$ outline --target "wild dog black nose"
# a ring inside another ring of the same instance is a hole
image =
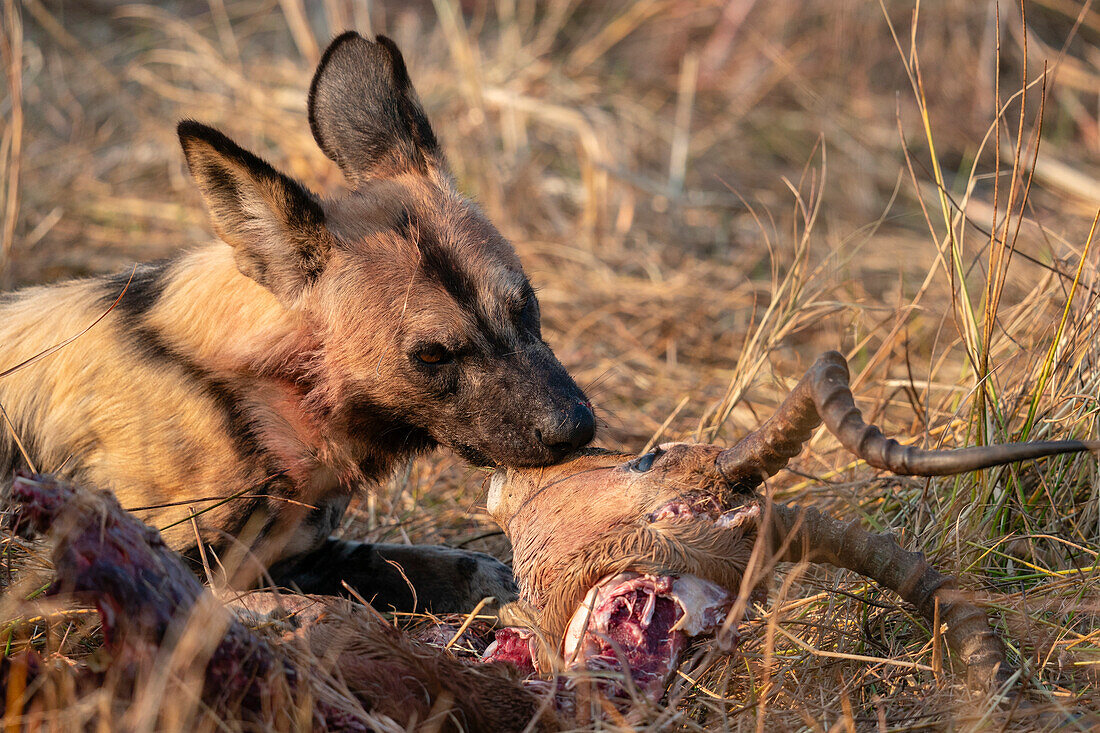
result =
[[[563,455],[568,452],[582,447],[590,442],[595,434],[595,418],[590,403],[578,400],[573,406],[570,412],[563,414],[559,413],[546,420],[542,427],[536,430],[537,437],[541,443],[555,452]]]

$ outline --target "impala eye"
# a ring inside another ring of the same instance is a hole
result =
[[[630,470],[634,472],[643,473],[649,471],[652,467],[654,462],[663,452],[660,447],[633,460],[629,465]]]
[[[434,365],[438,365],[448,363],[453,360],[453,355],[443,346],[439,344],[435,344],[423,347],[415,353],[415,358],[423,364]]]

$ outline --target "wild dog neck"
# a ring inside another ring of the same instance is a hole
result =
[[[340,410],[327,398],[334,393],[343,394],[325,368],[322,348],[327,329],[310,313],[286,308],[271,292],[240,272],[231,249],[222,243],[213,243],[178,259],[140,268],[118,305],[119,317],[141,341],[198,367],[211,378],[233,382],[241,391],[244,400],[257,406],[264,416],[256,421],[267,448],[297,485],[340,483],[349,490],[366,480],[381,479],[397,462],[429,446],[427,436],[402,434],[402,443],[387,451],[379,450],[376,433],[401,432],[401,426],[360,404]],[[130,276],[126,273],[111,279],[117,284]],[[348,416],[357,409],[363,413],[357,421]],[[313,475],[319,471],[329,478]]]
[[[139,319],[140,323],[163,339],[164,345],[190,357],[211,371],[232,374],[262,375],[300,382],[306,378],[308,357],[318,346],[316,338],[305,317],[286,308],[266,289],[240,272],[234,261],[232,250],[222,243],[214,243],[172,262],[164,263],[159,272],[151,270],[145,278],[136,278],[139,291],[125,294],[119,304],[120,310]]]

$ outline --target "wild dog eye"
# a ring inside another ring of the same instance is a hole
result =
[[[422,363],[432,365],[438,365],[448,363],[453,361],[453,354],[445,347],[439,344],[434,344],[420,348],[415,354],[415,358]]]
[[[654,462],[663,452],[660,448],[658,448],[633,460],[629,465],[630,470],[635,472],[642,473],[649,471],[652,467]]]

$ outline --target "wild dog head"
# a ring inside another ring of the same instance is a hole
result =
[[[322,199],[216,131],[194,122],[180,123],[179,134],[191,171],[210,210],[218,235],[234,249],[236,266],[309,324],[316,345],[308,372],[308,405],[379,457],[444,444],[475,464],[546,465],[593,439],[595,423],[591,405],[541,337],[538,300],[511,246],[471,201],[460,195],[395,44],[383,36],[372,42],[351,31],[337,38],[327,49],[314,76],[309,97],[309,122],[318,145],[340,168],[352,187],[338,198]]]

